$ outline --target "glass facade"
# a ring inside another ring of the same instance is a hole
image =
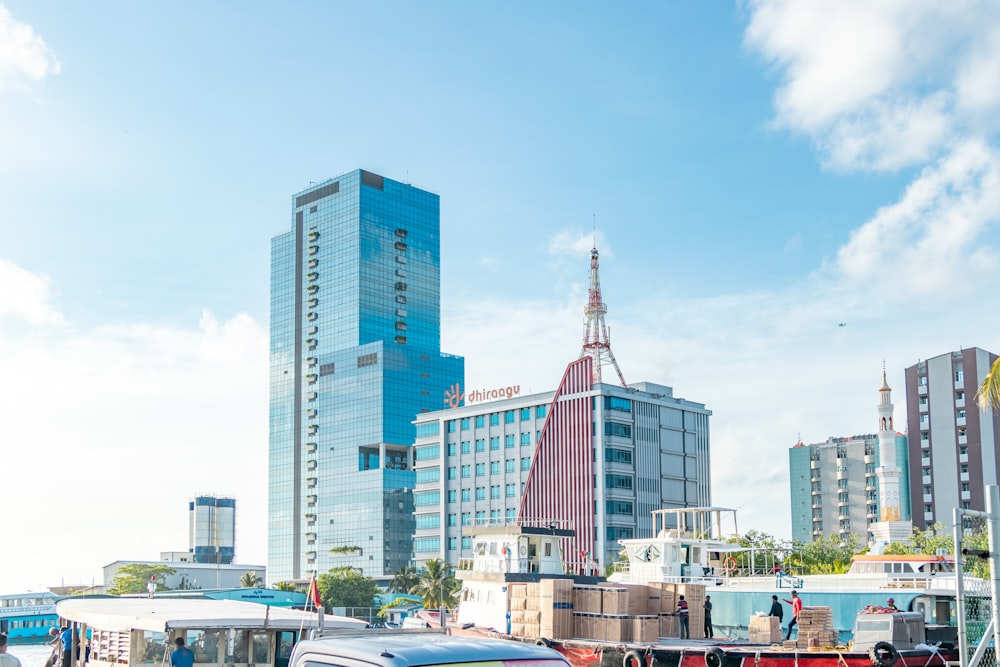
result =
[[[439,196],[359,169],[293,196],[292,229],[273,238],[271,261],[271,312],[269,462],[269,578],[273,581],[305,578],[341,566],[351,566],[374,578],[389,578],[410,561],[413,548],[415,475],[411,468],[415,416],[441,407],[445,390],[464,379],[464,359],[440,353],[440,285]],[[437,458],[439,452],[417,452]]]

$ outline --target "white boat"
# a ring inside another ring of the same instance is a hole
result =
[[[27,643],[47,641],[49,628],[56,626],[56,602],[61,598],[49,591],[0,595],[0,632],[7,635],[11,643]]]
[[[65,599],[56,604],[57,614],[65,624],[72,624],[75,635],[85,639],[80,649],[74,649],[74,664],[83,664],[87,648],[90,653],[86,660],[90,667],[119,667],[146,664],[167,664],[176,639],[182,637],[195,654],[195,662],[200,665],[254,665],[258,667],[286,667],[294,643],[318,629],[365,629],[368,623],[357,619],[326,615],[253,603],[228,600],[94,597]]]
[[[745,637],[750,617],[759,611],[768,612],[774,595],[786,601],[795,588],[806,606],[830,607],[834,614],[834,626],[844,641],[850,638],[857,614],[870,605],[884,605],[890,596],[900,610],[923,613],[929,640],[954,640],[956,621],[956,596],[958,583],[952,555],[855,555],[848,573],[798,576],[773,567],[774,558],[764,551],[751,551],[739,545],[734,509],[718,507],[698,507],[653,511],[654,533],[653,537],[620,540],[626,560],[609,579],[621,583],[647,584],[657,582],[707,584],[713,602],[712,617],[716,631],[732,637]],[[967,594],[989,597],[988,582],[965,575],[963,580]],[[785,621],[790,620],[791,608],[785,605]]]

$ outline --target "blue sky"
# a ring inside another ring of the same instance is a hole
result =
[[[234,494],[239,502],[238,554],[248,564],[266,562],[267,337],[269,238],[289,227],[292,193],[359,166],[439,193],[442,207],[443,347],[466,357],[468,386],[521,384],[524,391],[549,391],[579,350],[590,246],[596,233],[613,347],[627,380],[660,382],[712,409],[714,502],[741,508],[741,527],[790,536],[786,451],[794,442],[873,431],[882,359],[886,361],[898,423],[905,423],[904,366],[964,346],[999,350],[998,278],[1000,18],[993,3],[753,1],[726,3],[331,3],[46,3],[0,0],[0,396],[5,488],[32,509],[5,513],[7,537],[27,546],[52,538],[54,514],[82,512],[77,556],[28,550],[0,573],[0,592],[91,580],[112,560],[150,558],[187,546],[185,502],[199,493]]]

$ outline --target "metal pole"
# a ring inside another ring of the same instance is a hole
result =
[[[991,606],[993,626],[993,647],[1000,647],[1000,608],[998,604],[998,595],[1000,591],[1000,557],[997,552],[998,546],[997,540],[1000,535],[1000,496],[1000,488],[996,485],[986,485],[986,511],[989,515],[988,531],[989,545],[989,561],[991,581]]]
[[[959,662],[964,667],[969,666],[966,628],[965,609],[963,575],[962,532],[963,514],[961,509],[957,507],[953,509],[953,536],[955,555],[954,567],[956,580],[956,607],[958,634]]]

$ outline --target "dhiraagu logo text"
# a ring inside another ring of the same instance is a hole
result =
[[[460,407],[464,398],[465,404],[482,402],[488,400],[509,399],[514,397],[520,395],[520,385],[514,385],[492,389],[485,388],[481,389],[477,389],[463,394],[460,383],[455,383],[445,391],[443,401],[447,409]]]

